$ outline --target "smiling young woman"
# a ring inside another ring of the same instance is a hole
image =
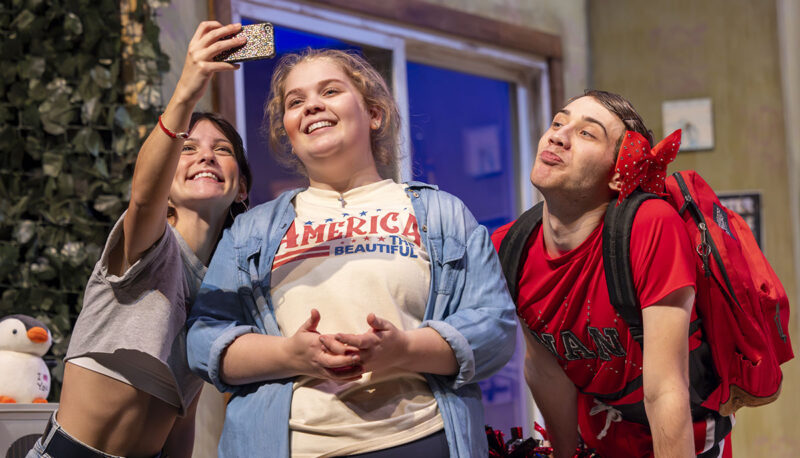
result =
[[[191,457],[194,432],[194,414],[202,381],[188,370],[185,352],[185,321],[223,228],[231,225],[234,216],[246,210],[251,177],[241,139],[232,125],[214,113],[192,113],[214,72],[235,70],[234,65],[212,61],[219,52],[244,43],[240,39],[221,40],[241,29],[239,24],[224,26],[216,22],[202,22],[190,43],[183,72],[166,110],[138,153],[129,206],[110,233],[106,246],[87,284],[82,311],[76,323],[66,357],[64,379],[59,408],[28,457],[139,457],[154,456]]]
[[[292,72],[298,65],[314,63],[313,69],[318,69],[317,82],[320,86],[317,90],[329,89],[325,82],[341,84],[358,93],[358,103],[369,110],[361,114],[370,119],[369,123],[361,123],[362,134],[367,133],[369,140],[369,150],[381,178],[394,178],[397,173],[397,154],[399,150],[400,115],[395,102],[381,75],[364,60],[352,54],[330,50],[311,50],[304,54],[290,54],[283,57],[281,65],[274,71],[271,85],[272,91],[265,110],[264,129],[269,138],[272,151],[280,162],[306,175],[305,165],[294,152],[295,147],[289,134],[291,128],[291,112],[298,113],[297,105],[303,101],[302,85],[304,78],[300,72]],[[338,88],[332,86],[327,94],[319,94],[320,100],[328,100],[339,93]],[[294,79],[300,87],[288,88],[290,73],[294,73]],[[290,125],[284,125],[289,116]],[[332,73],[324,73],[326,68]],[[305,82],[313,84],[314,80]]]
[[[287,77],[285,83],[287,91],[284,106],[283,125],[296,156],[303,165],[312,187],[345,190],[380,180],[371,148],[370,139],[371,130],[381,125],[382,112],[377,109],[368,109],[360,93],[339,65],[327,58],[299,63]]]
[[[267,111],[268,131],[279,157],[309,178],[309,188],[292,190],[242,216],[222,238],[189,320],[188,350],[191,369],[231,395],[218,456],[330,456],[405,457],[487,456],[479,382],[501,368],[513,354],[516,319],[488,234],[458,199],[426,183],[395,183],[399,121],[396,105],[382,77],[361,56],[333,50],[315,50],[284,57],[275,69]]]

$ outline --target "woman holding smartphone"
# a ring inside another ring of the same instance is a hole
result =
[[[478,381],[490,376],[507,362],[514,350],[515,326],[514,308],[487,232],[458,199],[425,183],[395,183],[400,114],[383,78],[361,56],[334,50],[311,51],[285,56],[274,71],[266,115],[270,137],[281,158],[309,178],[308,188],[292,190],[242,216],[223,236],[189,319],[188,353],[192,370],[232,395],[219,448],[219,457],[257,456],[482,457],[488,455]]]
[[[236,65],[212,60],[220,52],[244,44],[244,39],[221,40],[241,30],[238,24],[224,26],[216,22],[203,22],[190,42],[182,75],[165,110],[139,152],[133,176],[130,204],[111,232],[103,252],[87,284],[83,307],[74,329],[67,354],[59,408],[28,457],[146,457],[150,456],[191,457],[195,408],[202,381],[189,372],[185,354],[185,321],[223,228],[230,225],[235,215],[247,209],[250,174],[241,139],[233,126],[216,114],[192,113],[214,73],[236,69]]]

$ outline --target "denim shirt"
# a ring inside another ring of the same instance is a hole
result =
[[[484,457],[488,455],[481,395],[477,382],[492,375],[506,364],[514,351],[516,322],[514,305],[508,293],[499,262],[486,228],[479,225],[461,201],[431,185],[411,181],[406,191],[411,200],[424,245],[430,256],[431,284],[422,327],[430,327],[437,331],[451,347],[459,366],[459,372],[453,376],[425,375],[440,410],[451,457]],[[225,349],[238,337],[249,332],[281,336],[271,303],[270,282],[273,260],[281,241],[296,217],[291,200],[302,190],[296,189],[240,215],[230,229],[226,230],[218,246],[188,320],[188,358],[191,369],[222,391],[231,393],[218,452],[220,457],[266,456],[287,458],[290,454],[289,423],[293,378],[233,386],[222,381],[220,362]]]

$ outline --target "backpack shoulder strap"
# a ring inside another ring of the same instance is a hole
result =
[[[541,223],[542,215],[543,202],[540,202],[533,207],[529,209],[520,216],[511,227],[503,239],[499,249],[499,256],[504,275],[506,279],[509,291],[512,298],[516,303],[518,296],[518,283],[520,262],[528,239],[535,228]]]
[[[653,194],[636,191],[617,206],[616,199],[610,202],[605,216],[602,238],[603,244],[603,261],[610,302],[620,316],[627,324],[633,338],[641,344],[643,343],[643,331],[640,305],[633,280],[630,252],[631,232],[633,223],[636,213],[643,202],[650,199],[659,197]]]

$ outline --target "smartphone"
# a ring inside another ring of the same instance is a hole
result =
[[[223,39],[229,39],[243,34],[248,39],[245,45],[222,52],[213,59],[216,61],[222,61],[232,63],[236,63],[275,57],[274,29],[272,24],[268,23],[261,23],[243,26],[241,31],[237,34],[226,37]]]

